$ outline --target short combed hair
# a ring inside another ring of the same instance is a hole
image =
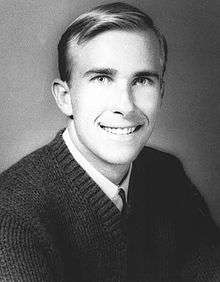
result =
[[[166,68],[167,56],[167,44],[164,36],[154,24],[153,20],[146,14],[135,7],[125,3],[119,2],[101,5],[94,8],[90,11],[81,15],[71,23],[63,34],[58,45],[58,66],[61,80],[66,81],[69,85],[71,78],[71,74],[72,66],[71,59],[69,55],[69,48],[73,42],[79,45],[89,41],[97,35],[106,31],[114,30],[133,31],[141,31],[152,30],[155,34],[159,41],[162,70],[162,76],[163,76]]]

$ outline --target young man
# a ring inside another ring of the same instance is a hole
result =
[[[216,251],[219,240],[219,232],[212,219],[202,197],[186,176],[180,162],[174,157],[145,146],[153,129],[157,114],[161,106],[164,92],[164,75],[167,57],[166,41],[148,16],[134,7],[121,3],[114,3],[97,7],[88,13],[82,15],[72,22],[62,36],[58,47],[60,79],[54,81],[52,91],[58,106],[64,114],[70,117],[67,128],[59,132],[52,142],[29,155],[3,173],[1,177],[1,212],[0,255],[1,259],[0,276],[3,281],[152,281],[219,281],[219,263]]]

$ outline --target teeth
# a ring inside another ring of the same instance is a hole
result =
[[[117,128],[109,127],[101,126],[101,128],[110,133],[118,135],[125,135],[130,134],[134,132],[136,128],[136,125],[135,127],[123,128]]]

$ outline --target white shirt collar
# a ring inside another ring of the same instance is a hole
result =
[[[109,198],[114,201],[118,196],[118,191],[119,187],[113,183],[107,178],[97,170],[95,169],[93,165],[86,160],[86,159],[76,147],[72,141],[70,137],[68,129],[66,128],[62,135],[65,143],[73,157],[78,163],[87,173],[96,183]],[[127,175],[123,182],[120,184],[120,188],[123,188],[125,192],[126,198],[127,196],[129,183],[132,165],[133,164],[131,164]]]

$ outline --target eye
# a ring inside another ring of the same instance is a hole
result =
[[[108,76],[104,75],[99,75],[94,77],[90,80],[93,81],[97,82],[101,84],[106,84],[112,80],[112,78]]]
[[[134,85],[140,85],[144,86],[151,85],[154,83],[153,79],[152,79],[149,77],[138,77],[134,79],[133,84]]]

